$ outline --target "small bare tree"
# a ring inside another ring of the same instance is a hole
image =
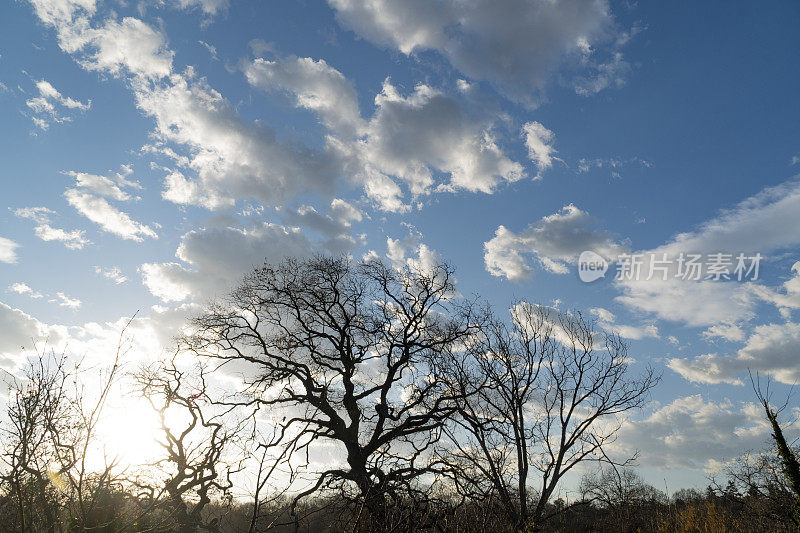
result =
[[[549,308],[521,303],[513,307],[510,325],[496,319],[471,338],[467,350],[454,353],[440,373],[450,376],[451,395],[458,403],[458,414],[446,428],[449,447],[444,456],[459,492],[481,501],[498,501],[507,521],[516,532],[539,527],[547,515],[547,504],[563,476],[582,462],[592,460],[621,465],[629,462],[613,460],[606,452],[620,428],[618,416],[643,405],[657,378],[649,368],[641,378],[629,378],[625,344],[617,335],[598,335],[592,323],[577,315],[568,315]],[[530,488],[538,472],[538,484]]]
[[[2,426],[2,459],[5,467],[2,476],[3,491],[8,495],[6,502],[15,508],[13,513],[5,513],[6,526],[17,531],[55,531],[58,523],[61,504],[57,490],[51,482],[52,471],[49,464],[53,452],[48,428],[61,425],[69,414],[67,392],[70,372],[66,370],[66,357],[49,358],[41,352],[26,368],[21,379],[11,376],[9,382],[9,397],[6,409],[6,424]]]
[[[227,300],[219,302],[193,322],[196,332],[184,339],[183,346],[198,355],[245,369],[246,390],[229,403],[282,409],[285,416],[279,423],[281,444],[310,454],[317,443],[334,444],[344,463],[318,472],[314,481],[294,498],[295,502],[324,488],[337,488],[344,497],[353,494],[373,524],[384,515],[389,501],[400,502],[403,492],[411,489],[415,481],[432,470],[425,464],[426,452],[454,407],[445,385],[430,371],[438,358],[466,339],[476,327],[469,303],[455,304],[452,269],[438,264],[428,271],[412,268],[395,269],[377,261],[355,263],[343,258],[316,257],[308,260],[290,260],[255,270]]]
[[[778,419],[781,414],[788,406],[789,396],[782,405],[776,407],[771,404],[770,382],[768,378],[763,389],[758,374],[754,377],[750,374],[751,384],[759,402],[764,409],[766,417],[770,424],[772,431],[772,436],[775,446],[775,452],[781,467],[780,471],[782,475],[782,486],[792,494],[792,503],[791,518],[795,525],[800,527],[800,462],[795,450],[787,440]]]
[[[150,404],[157,414],[160,426],[158,442],[163,452],[155,461],[157,482],[139,480],[135,483],[156,509],[166,509],[169,528],[180,533],[192,533],[201,529],[209,532],[220,531],[220,516],[209,516],[207,509],[212,501],[231,500],[234,475],[243,469],[243,460],[233,450],[246,439],[244,422],[235,418],[228,409],[220,409],[209,402],[204,368],[198,364],[186,370],[180,369],[173,359],[143,368],[134,376],[140,393]]]
[[[106,531],[122,531],[130,523],[120,514],[124,512],[112,496],[122,494],[124,481],[121,470],[113,460],[104,455],[101,465],[97,436],[98,427],[110,391],[118,377],[121,360],[126,350],[125,325],[121,332],[115,355],[109,367],[100,371],[100,380],[95,377],[88,391],[84,379],[85,371],[80,362],[72,364],[67,356],[40,351],[29,360],[21,377],[9,376],[10,395],[3,432],[3,459],[7,468],[2,478],[12,495],[18,510],[15,518],[18,531],[59,531],[65,528],[102,528]]]

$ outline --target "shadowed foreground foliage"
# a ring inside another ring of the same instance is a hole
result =
[[[730,486],[721,490],[710,487],[703,493],[688,489],[677,491],[670,499],[652,487],[640,486],[623,502],[589,502],[574,504],[567,508],[560,499],[548,505],[550,511],[560,511],[544,524],[539,531],[658,532],[798,532],[791,519],[792,503],[790,495],[784,494],[785,500],[782,504],[760,495],[743,495]],[[379,525],[361,522],[355,527],[357,510],[335,498],[305,500],[298,511],[304,518],[297,530],[289,509],[291,501],[287,498],[277,500],[264,507],[253,531],[294,532],[352,532],[416,531],[461,532],[513,531],[513,527],[503,519],[504,511],[500,505],[440,501],[409,502],[388,511],[384,522]],[[153,511],[134,523],[129,519],[140,513],[143,503],[130,493],[116,492],[101,497],[89,522],[85,526],[64,521],[58,526],[52,527],[43,519],[27,527],[26,531],[96,531],[163,532],[178,531],[167,510]],[[204,521],[212,526],[193,531],[251,532],[252,504],[226,505],[215,503],[204,509]],[[14,514],[15,502],[7,494],[0,502],[0,531],[8,532],[23,531]]]

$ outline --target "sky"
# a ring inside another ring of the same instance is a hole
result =
[[[36,346],[46,345],[101,362],[110,355],[130,316],[135,358],[157,358],[166,351],[185,320],[263,261],[321,253],[380,258],[399,265],[446,261],[456,268],[460,294],[480,294],[501,311],[519,299],[584,314],[604,329],[628,340],[633,373],[652,365],[663,377],[646,409],[623,424],[617,445],[621,451],[640,450],[639,466],[656,487],[703,486],[709,472],[747,450],[764,448],[770,438],[747,378],[748,368],[776,381],[779,395],[800,377],[800,77],[799,3],[691,3],[586,1],[322,0],[267,2],[236,0],[16,0],[4,3],[0,23],[0,365],[13,374]],[[727,275],[682,279],[678,257],[699,253],[707,268],[713,254],[723,254]],[[588,283],[579,277],[578,260],[582,251],[596,252],[609,266],[605,276]],[[758,275],[737,279],[732,270],[738,256],[758,258]],[[637,279],[616,279],[633,256],[643,265]],[[663,279],[647,275],[656,257],[668,259]]]

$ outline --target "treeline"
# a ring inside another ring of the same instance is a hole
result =
[[[602,331],[582,315],[520,301],[512,304],[509,318],[499,316],[479,298],[457,293],[451,268],[444,264],[395,267],[377,261],[353,262],[344,258],[317,257],[255,268],[229,296],[212,303],[185,327],[174,357],[123,373],[124,341],[102,376],[82,368],[69,358],[43,355],[32,359],[23,376],[11,378],[0,453],[0,529],[11,532],[132,531],[222,532],[227,531],[790,531],[799,523],[800,472],[795,452],[783,437],[768,391],[756,390],[774,431],[777,453],[752,456],[731,466],[726,487],[711,487],[702,495],[687,490],[671,498],[642,482],[631,468],[636,454],[625,456],[614,443],[625,415],[644,406],[659,377],[648,367],[633,375],[626,343],[617,335]],[[97,432],[113,385],[125,379],[151,406],[161,425],[155,436],[161,450],[148,464],[127,466],[106,455]],[[589,467],[574,501],[557,499],[562,479],[580,467]]]
[[[289,512],[292,502],[290,497],[280,497],[261,504],[255,522],[253,502],[214,501],[203,508],[202,519],[206,525],[182,530],[168,509],[151,506],[151,500],[120,484],[97,491],[94,486],[86,490],[94,492],[91,512],[78,519],[70,510],[56,502],[57,495],[50,494],[50,514],[42,506],[33,521],[27,523],[25,531],[149,531],[158,532],[181,531],[216,531],[233,532],[266,531],[279,533],[300,532],[405,531],[469,532],[512,531],[501,510],[495,502],[473,502],[443,495],[418,501],[406,500],[388,508],[378,523],[359,520],[360,508],[333,496],[311,498],[295,509],[301,520]],[[783,484],[768,487],[742,486],[733,481],[721,486],[710,485],[703,491],[684,489],[675,492],[671,497],[640,480],[633,471],[627,469],[620,479],[606,471],[599,476],[586,475],[580,490],[588,489],[578,500],[570,503],[557,499],[547,505],[551,518],[540,525],[539,532],[795,532],[799,530],[791,518],[795,497]],[[24,531],[14,510],[17,504],[12,494],[4,494],[0,501],[0,531]]]

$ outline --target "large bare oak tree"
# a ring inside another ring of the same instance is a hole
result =
[[[317,473],[316,480],[302,491],[294,501],[323,489],[337,488],[344,495],[353,495],[373,522],[386,514],[386,506],[401,499],[420,477],[433,471],[427,451],[455,407],[450,389],[433,371],[443,356],[459,349],[478,328],[478,318],[471,303],[455,297],[452,270],[444,264],[425,269],[408,266],[397,268],[375,261],[356,263],[344,258],[317,257],[305,260],[287,260],[275,266],[268,265],[253,271],[229,297],[213,305],[209,311],[193,320],[195,332],[183,340],[185,348],[203,357],[218,359],[223,365],[234,365],[245,377],[245,390],[227,402],[283,410],[279,438],[272,445],[291,446],[295,452],[313,453],[316,443],[332,444],[344,461]]]

